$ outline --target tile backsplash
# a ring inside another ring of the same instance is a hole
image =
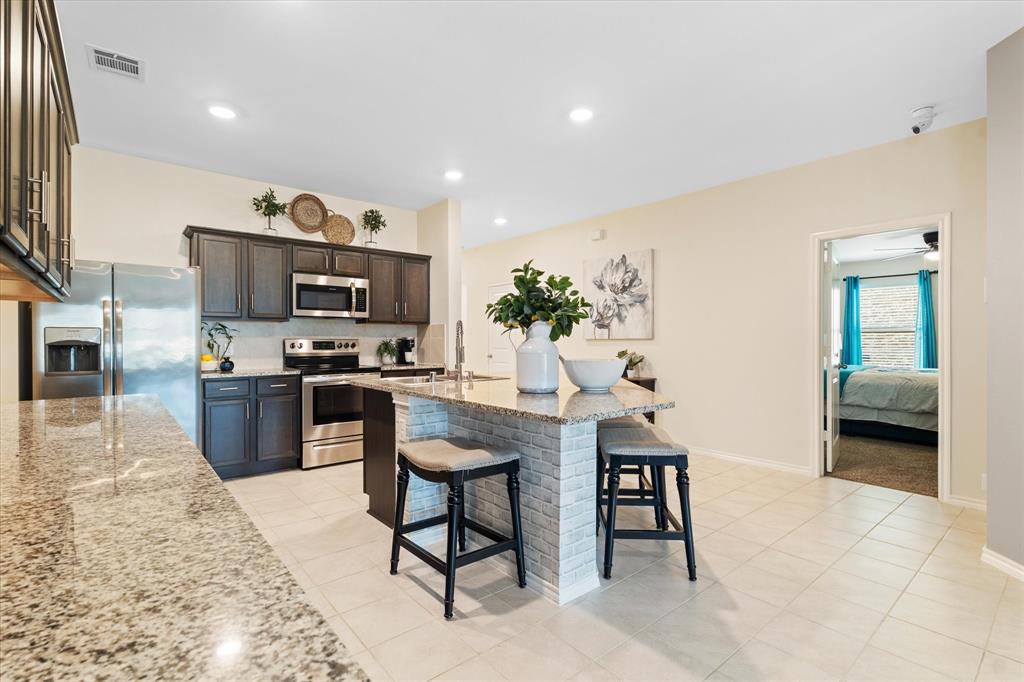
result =
[[[283,359],[282,340],[287,337],[324,337],[355,338],[360,341],[360,364],[374,365],[380,362],[375,352],[379,342],[385,338],[407,337],[418,338],[417,325],[374,324],[370,323],[357,324],[354,320],[307,318],[294,318],[287,321],[223,321],[227,326],[239,330],[229,354],[239,369],[272,368],[281,366]]]

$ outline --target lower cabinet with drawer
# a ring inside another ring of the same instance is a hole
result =
[[[221,478],[230,478],[298,467],[300,451],[300,394],[298,377],[291,376],[230,379],[210,379],[203,382],[204,407],[203,440],[203,452],[209,462]]]

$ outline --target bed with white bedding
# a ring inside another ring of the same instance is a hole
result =
[[[841,389],[839,414],[841,421],[841,432],[853,435],[866,435],[933,444],[937,442],[938,420],[938,370],[921,370],[891,369],[865,366],[849,373]]]

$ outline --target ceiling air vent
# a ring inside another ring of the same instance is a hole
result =
[[[113,73],[137,80],[143,80],[144,74],[144,63],[140,60],[109,50],[91,45],[87,45],[87,52],[91,67],[97,70]]]

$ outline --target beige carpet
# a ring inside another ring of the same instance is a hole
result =
[[[840,459],[832,475],[839,478],[931,496],[937,496],[937,450],[935,446],[898,442],[864,437],[840,436]]]

